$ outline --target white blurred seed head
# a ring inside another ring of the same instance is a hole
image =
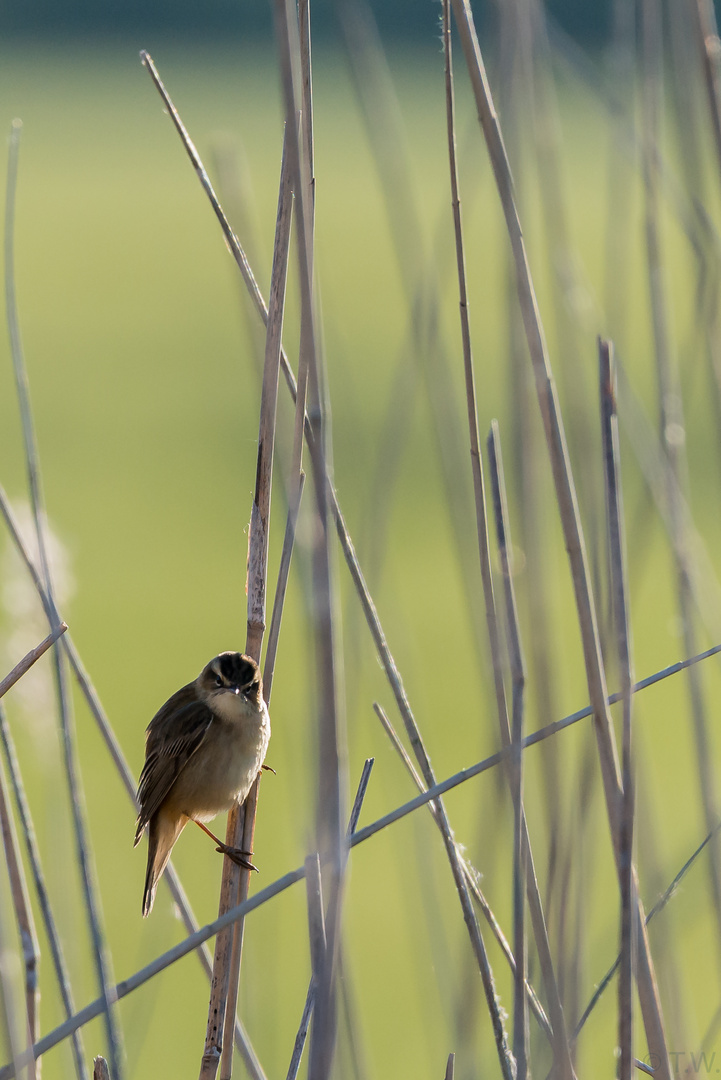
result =
[[[48,624],[43,608],[27,569],[10,538],[6,537],[0,556],[0,668],[4,674],[48,634]],[[21,711],[37,745],[38,753],[44,757],[54,753],[54,742],[46,737],[54,728],[55,702],[51,660],[49,654],[38,661],[10,692],[6,703]],[[62,615],[75,592],[75,580],[72,572],[70,554],[47,520],[45,530],[46,550],[58,609]],[[37,540],[31,509],[26,501],[13,506],[20,531],[36,565],[40,566]]]

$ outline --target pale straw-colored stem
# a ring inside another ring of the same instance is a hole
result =
[[[11,784],[32,877],[39,904],[59,987],[64,1010],[68,1018],[74,1014],[75,1007],[66,964],[42,869],[38,845],[28,802],[11,733],[4,710],[0,703],[0,737]],[[72,1051],[75,1070],[78,1080],[86,1080],[88,1076],[80,1033],[76,1032],[71,1037]]]
[[[511,737],[503,675],[503,664],[490,559],[484,479],[478,426],[474,369],[471,343],[461,211],[456,159],[455,116],[449,4],[446,0],[444,7],[444,31],[447,125],[452,203],[459,289],[459,299],[470,450],[476,517],[476,525],[489,645],[491,654],[496,704],[502,743],[506,750],[511,746]],[[520,821],[529,905],[540,962],[549,1003],[550,1019],[554,1034],[554,1055],[559,1075],[567,1080],[574,1075],[568,1047],[565,1022],[552,960],[543,910],[532,857],[525,817],[520,806]],[[511,769],[509,776],[512,791],[519,787]],[[525,1008],[525,993],[520,1000],[517,992],[516,999],[519,1009]],[[517,990],[521,991],[526,981],[517,975]],[[518,705],[519,697],[516,693],[513,704]]]
[[[246,651],[259,664],[265,627],[267,564],[279,365],[287,277],[292,200],[286,138],[281,168],[262,391],[261,395],[256,485],[251,512],[248,557],[248,610]],[[224,1028],[229,1028],[235,1016],[243,935],[243,919],[219,934],[216,943],[206,1037],[199,1080],[212,1080],[220,1064],[221,1080],[231,1080],[233,1040],[225,1037]],[[243,807],[233,807],[228,816],[226,844],[252,852],[260,775],[256,779]],[[226,858],[224,862],[219,913],[223,913],[248,897],[250,872]]]
[[[619,1012],[618,1033],[620,1051],[619,1066],[619,1080],[632,1080],[634,1071],[633,1036],[633,989],[635,974],[635,925],[633,917],[634,897],[633,893],[634,785],[631,731],[633,671],[626,560],[626,551],[620,464],[620,452],[616,406],[616,377],[612,343],[599,340],[599,376],[601,424],[605,480],[610,572],[616,645],[623,698],[622,775],[623,791],[620,844],[620,873],[621,897],[620,928],[621,958],[618,1001]]]
[[[70,798],[76,850],[96,977],[105,999],[104,1023],[115,1080],[122,1080],[124,1073],[124,1056],[121,1028],[110,990],[113,982],[111,957],[102,923],[101,905],[93,854],[89,841],[84,794],[77,753],[72,704],[62,650],[57,646],[52,650],[64,764]],[[28,379],[21,339],[15,287],[14,244],[15,210],[21,123],[17,120],[12,124],[8,161],[5,225],[5,280],[6,310],[13,366],[22,427],[29,491],[41,570],[48,602],[45,608],[51,630],[59,629],[61,622],[56,606],[46,540],[47,525],[42,493],[39,458],[30,401]]]
[[[40,997],[38,972],[40,957],[39,945],[16,831],[11,811],[4,769],[0,764],[0,825],[11,894],[22,951],[25,985],[26,1028],[28,1035],[28,1047],[32,1047],[39,1037],[39,1009]],[[32,1062],[28,1067],[28,1080],[37,1076],[36,1064]]]
[[[569,558],[582,641],[589,695],[593,707],[594,725],[614,854],[618,868],[622,793],[616,746],[606,701],[605,674],[581,523],[557,395],[514,197],[512,176],[491,94],[468,0],[451,0],[480,120],[502,206],[514,258],[517,288],[564,535],[564,539]],[[665,1035],[661,1005],[649,946],[645,931],[642,906],[638,898],[634,915],[638,932],[638,986],[649,1049],[657,1064],[657,1075],[664,1080],[671,1080],[671,1067]]]
[[[39,645],[29,651],[22,660],[18,662],[5,678],[0,681],[0,699],[4,696],[8,691],[66,631],[68,628],[66,623],[62,622],[56,627],[51,632]]]

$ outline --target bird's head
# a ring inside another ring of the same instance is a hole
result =
[[[228,651],[220,654],[208,663],[199,676],[197,682],[199,691],[209,704],[220,699],[226,699],[226,694],[239,697],[250,705],[260,706],[262,694],[262,681],[260,671],[255,661],[249,656],[236,652]]]

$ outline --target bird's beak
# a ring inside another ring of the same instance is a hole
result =
[[[236,695],[240,695],[241,692],[239,688],[238,687],[234,687],[236,688],[233,688],[233,693]]]

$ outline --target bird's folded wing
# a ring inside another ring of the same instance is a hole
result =
[[[168,795],[178,775],[203,742],[214,718],[211,710],[188,693],[191,687],[185,687],[170,699],[151,722],[147,730],[146,758],[139,782],[138,792],[139,812],[135,843],[139,840],[145,827]]]

